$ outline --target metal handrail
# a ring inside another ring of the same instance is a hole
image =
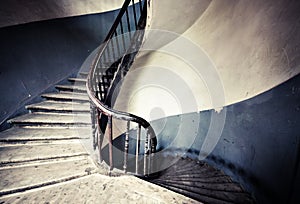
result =
[[[113,160],[112,121],[113,117],[119,120],[127,121],[127,129],[124,147],[124,171],[127,172],[127,164],[129,144],[129,132],[130,122],[134,122],[138,124],[136,154],[136,163],[135,174],[140,175],[139,171],[138,162],[140,142],[141,127],[147,129],[146,133],[144,157],[144,168],[143,175],[148,175],[151,171],[151,156],[156,150],[157,141],[155,133],[149,122],[142,118],[136,115],[116,110],[108,106],[103,99],[105,97],[100,93],[100,97],[97,90],[101,90],[101,79],[96,79],[96,72],[99,71],[98,65],[105,56],[106,52],[109,52],[109,47],[111,39],[115,36],[117,36],[117,30],[120,26],[121,34],[125,30],[122,22],[122,18],[126,13],[127,27],[127,31],[131,32],[128,8],[131,2],[134,15],[134,22],[136,30],[138,30],[139,24],[142,17],[146,18],[145,13],[147,9],[146,1],[144,2],[144,6],[142,6],[142,1],[139,0],[140,16],[139,23],[137,17],[136,6],[134,0],[125,0],[123,5],[110,30],[92,63],[90,72],[89,72],[86,85],[87,87],[87,91],[91,104],[91,108],[92,114],[97,114],[92,117],[92,123],[94,128],[97,129],[98,145],[100,162],[102,162],[102,142],[101,138],[105,135],[100,131],[101,127],[101,119],[106,115],[108,119],[104,125],[108,131],[109,149],[109,159],[110,171],[114,168]],[[114,74],[115,76],[121,71],[123,60],[119,63],[118,69]],[[122,54],[122,59],[127,55],[127,50]],[[110,86],[108,90],[112,91],[113,87]],[[115,81],[110,81],[112,86]],[[114,51],[112,46],[111,48],[112,52]],[[114,52],[112,56],[116,56]],[[98,86],[94,84],[98,82]],[[113,80],[117,79],[114,76]],[[117,46],[119,46],[116,41]]]

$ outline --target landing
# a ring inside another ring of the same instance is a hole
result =
[[[181,195],[141,180],[132,176],[109,177],[98,174],[94,174],[81,178],[51,186],[29,191],[24,193],[20,193],[0,198],[0,203],[44,203],[200,203]]]

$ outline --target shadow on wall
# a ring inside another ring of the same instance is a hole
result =
[[[15,26],[0,28],[0,45],[1,43],[0,56],[1,61],[0,68],[0,92],[1,96],[0,113],[0,120],[1,128],[3,129],[8,118],[17,114],[16,111],[21,107],[28,103],[47,89],[71,74],[77,72],[86,58],[104,39],[118,12],[116,11],[106,13],[44,21]]]
[[[300,160],[300,120],[299,116],[300,108],[300,75],[298,75],[287,82],[265,93],[248,100],[226,107],[227,112],[225,126],[219,141],[212,153],[208,155],[206,159],[209,163],[221,169],[229,175],[236,181],[240,182],[245,189],[252,193],[259,203],[299,203],[300,197],[298,193],[300,192],[300,170],[299,166]],[[194,158],[198,158],[199,153],[204,154],[201,149],[204,140],[207,134],[211,119],[212,111],[205,111],[198,113],[193,113],[168,117],[151,122],[154,129],[164,124],[158,135],[158,142],[160,151],[166,148],[175,149],[188,149],[187,155]],[[195,132],[185,132],[185,135],[178,134],[183,126],[192,126],[192,123],[187,124],[183,124],[181,118],[184,117],[197,117],[201,117],[196,138],[191,137]],[[187,140],[194,140],[192,146],[184,146],[184,144],[188,144]]]

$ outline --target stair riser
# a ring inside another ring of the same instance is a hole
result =
[[[191,198],[199,201],[204,203],[215,204],[232,204],[232,202],[225,201],[212,198],[208,196],[196,193],[190,192],[186,190],[163,184],[158,184],[158,185],[173,191],[176,192],[177,192]]]
[[[40,108],[36,108],[30,107],[32,108],[27,108],[27,111],[28,109],[30,113],[39,112],[57,113],[88,113],[91,111],[89,110],[62,110],[50,109]]]
[[[61,92],[64,91],[78,93],[86,93],[87,92],[86,89],[82,89],[70,88],[72,87],[68,88],[60,87],[56,87],[57,90]]]
[[[72,101],[77,102],[89,102],[89,100],[87,99],[79,99],[73,98],[75,99],[63,98],[57,98],[45,96],[41,96],[44,98],[48,100],[59,101],[63,101],[61,102],[65,101],[68,102]]]
[[[71,128],[78,127],[89,127],[92,125],[89,123],[49,123],[33,122],[11,122],[9,123],[15,126],[21,126],[19,127],[27,126],[31,127],[35,126],[42,127],[58,127],[56,126],[63,127],[67,127]]]
[[[230,193],[222,191],[218,191],[202,189],[194,187],[186,186],[182,185],[172,184],[165,182],[167,183],[159,183],[168,187],[166,188],[172,187],[177,189],[181,189],[191,194],[193,193],[196,194],[202,195],[213,198],[219,200],[223,202],[238,203],[249,203],[248,199],[247,201],[247,196],[244,196],[246,195],[242,193],[238,193],[230,192]]]

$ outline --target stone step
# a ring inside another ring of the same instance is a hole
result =
[[[71,180],[66,182],[40,188],[25,192],[0,197],[0,203],[68,203],[125,203],[168,203],[178,203],[199,204],[201,203],[161,187],[141,180],[132,176],[110,177],[97,174],[91,174],[91,175]]]
[[[87,159],[75,160],[69,160],[61,162],[53,162],[41,164],[34,164],[26,166],[7,168],[0,168],[0,175],[1,179],[0,186],[0,196],[16,193],[45,186],[59,183],[86,176],[90,174],[95,172],[95,167],[91,161]]]
[[[178,172],[173,172],[169,174],[166,174],[160,177],[165,178],[171,178],[175,177],[180,178],[204,178],[219,177],[224,176],[224,173],[220,171],[212,170],[214,171],[208,170],[203,169],[199,170],[199,172],[195,169],[194,169],[189,172],[187,171],[183,172],[185,173],[181,172],[177,173]]]
[[[191,181],[182,181],[171,180],[173,179],[167,180],[157,179],[156,182],[159,183],[164,183],[170,185],[174,184],[177,185],[189,186],[193,186],[196,188],[200,188],[215,191],[235,192],[237,192],[243,193],[244,192],[242,188],[236,183],[232,182],[225,183],[221,183],[211,182],[212,183],[205,182],[193,181],[191,178]]]
[[[16,165],[22,163],[42,160],[53,159],[79,156],[88,155],[86,151],[82,145],[78,140],[77,143],[73,142],[57,144],[34,144],[28,145],[24,144],[22,145],[0,146],[0,161],[1,165],[7,164]]]
[[[68,81],[75,83],[86,83],[87,81],[87,79],[85,78],[68,78]]]
[[[84,139],[89,138],[92,134],[91,129],[87,127],[66,128],[50,127],[43,128],[41,127],[36,127],[32,128],[28,127],[14,127],[1,132],[0,133],[0,142],[18,142],[39,141],[64,140],[77,139]]]
[[[175,186],[170,186],[163,184],[157,184],[160,186],[173,191],[181,194],[186,196],[204,203],[219,204],[232,204],[232,202],[228,201],[226,201],[211,197],[206,195],[202,195],[198,193],[191,192],[187,190],[179,188],[173,187]]]
[[[79,75],[85,78],[88,76],[89,72],[80,72]]]
[[[90,114],[85,114],[65,113],[51,113],[35,112],[27,114],[8,120],[8,123],[23,125],[71,125],[82,126],[86,126],[91,124],[91,119]]]
[[[59,101],[75,101],[88,102],[89,100],[89,99],[86,93],[83,94],[71,92],[64,92],[62,93],[51,93],[43,94],[42,97],[47,99]]]
[[[28,105],[27,104],[26,109],[34,111],[38,111],[57,112],[90,112],[90,107],[89,103],[84,102],[84,103],[71,102],[63,101],[52,101],[48,100],[39,103]]]
[[[85,84],[79,85],[81,84],[77,84],[73,85],[58,85],[54,86],[56,87],[56,89],[65,91],[78,92],[86,92],[86,88]]]
[[[233,181],[227,176],[225,175],[223,176],[218,177],[202,178],[183,178],[179,177],[165,178],[154,179],[153,181],[154,183],[158,180],[168,181],[191,182],[208,183],[229,183]]]
[[[199,196],[198,198],[201,202],[201,195],[216,199],[224,202],[235,203],[242,203],[244,204],[253,203],[253,201],[249,196],[249,195],[242,192],[232,192],[213,190],[207,189],[196,187],[198,186],[187,186],[182,184],[178,184],[166,182],[162,182],[157,183],[163,185],[172,190],[174,190],[170,188],[174,188],[178,190],[180,189],[188,192],[185,194],[189,197],[192,193],[200,195]]]

